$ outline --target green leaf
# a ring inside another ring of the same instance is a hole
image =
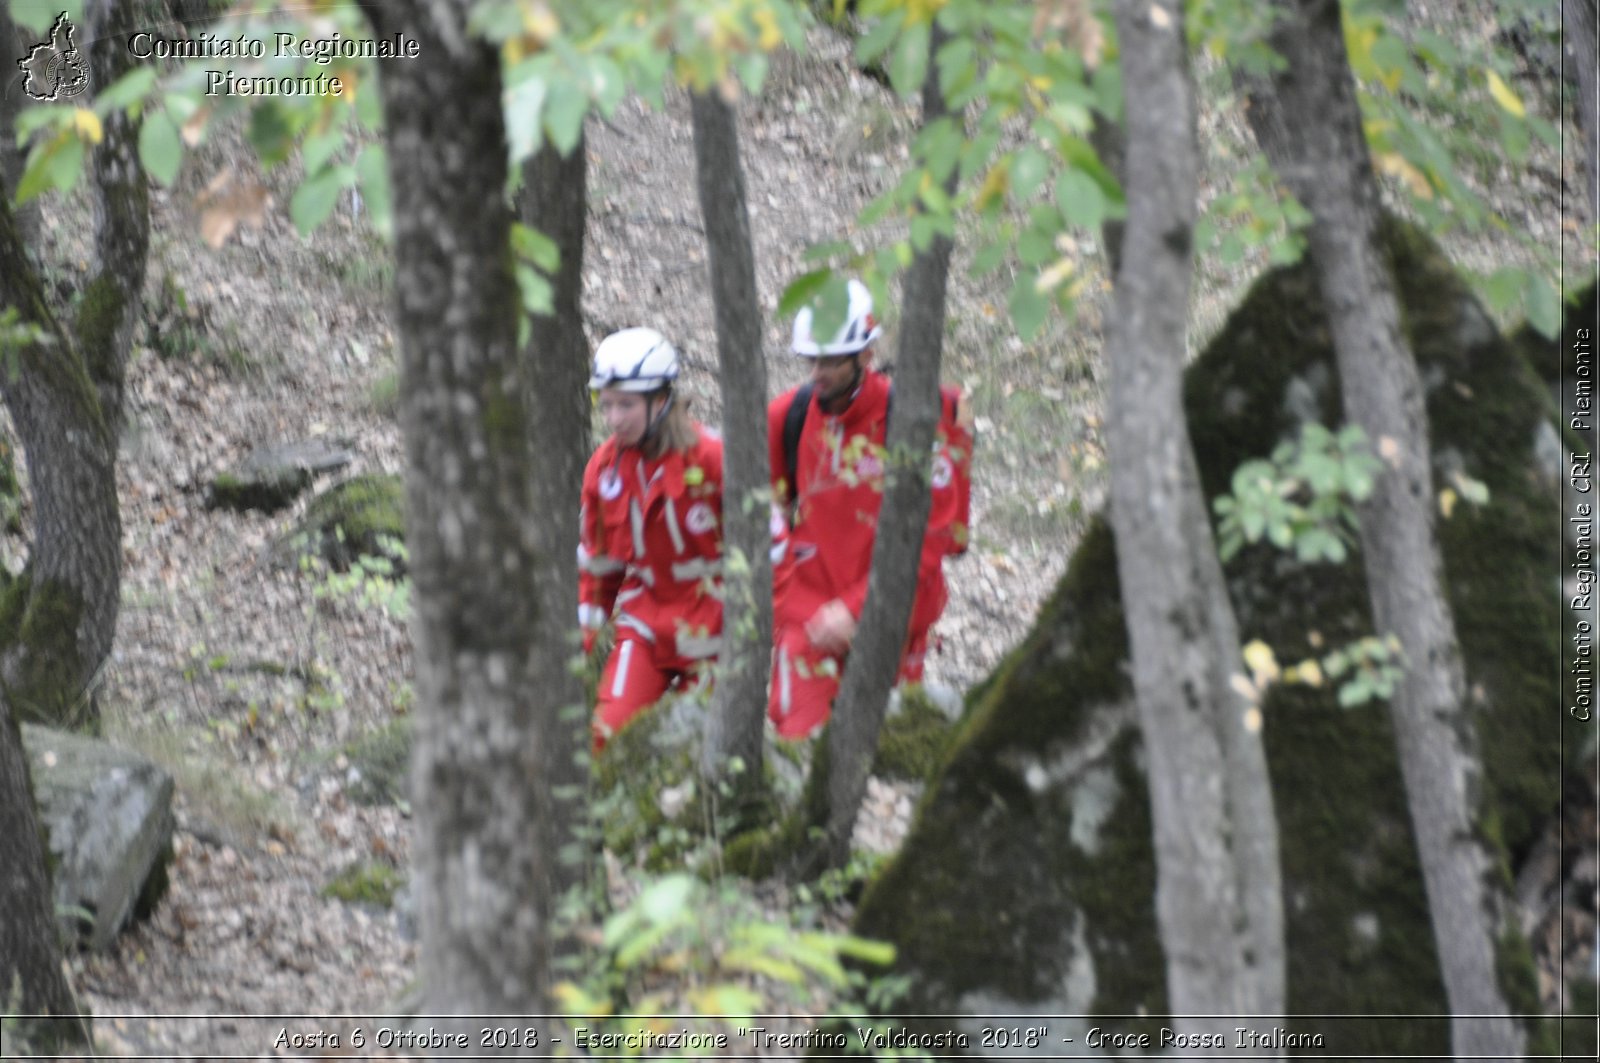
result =
[[[1060,174],[1055,187],[1055,197],[1058,206],[1069,223],[1087,228],[1098,226],[1105,216],[1106,202],[1100,186],[1090,177],[1080,170],[1072,169]]]
[[[539,150],[542,144],[543,110],[546,98],[546,86],[543,78],[531,77],[516,84],[508,90],[505,99],[505,118],[511,151],[511,165],[516,166]]]
[[[308,235],[331,214],[337,203],[340,192],[355,181],[356,176],[354,166],[342,165],[325,170],[322,174],[303,183],[296,191],[290,202],[290,215],[297,229],[303,236]]]
[[[560,263],[560,250],[556,243],[539,230],[516,221],[512,229],[512,244],[517,257],[531,262],[540,270],[547,274],[555,273]]]
[[[1016,152],[1011,170],[1011,191],[1014,202],[1021,203],[1030,197],[1037,189],[1044,179],[1049,169],[1049,162],[1046,154],[1037,148],[1029,146]]]
[[[1037,333],[1049,311],[1050,303],[1046,296],[1037,290],[1034,283],[1035,275],[1033,271],[1022,271],[1016,280],[1009,301],[1009,307],[1014,325],[1020,337],[1027,340]]]
[[[870,66],[889,46],[894,39],[904,19],[904,11],[896,10],[878,22],[864,35],[857,40],[855,52],[858,65],[865,67]]]
[[[125,109],[145,100],[156,82],[157,72],[153,66],[141,65],[127,72],[111,85],[97,92],[94,101],[95,110],[102,116],[109,115],[114,110]]]
[[[888,966],[894,962],[896,950],[892,943],[873,940],[850,935],[840,935],[833,940],[838,954],[879,966]]]
[[[831,269],[823,268],[802,274],[787,286],[780,297],[777,313],[782,319],[791,317],[803,307],[810,304],[820,292],[834,273]]]
[[[515,269],[523,306],[528,313],[540,316],[550,316],[553,312],[553,289],[548,279],[526,264],[518,264]]]
[[[1529,272],[1524,292],[1529,324],[1547,339],[1553,339],[1559,335],[1562,314],[1560,299],[1555,289],[1543,276]]]
[[[891,86],[903,97],[910,97],[920,90],[927,69],[929,36],[929,30],[926,24],[907,26],[896,42],[889,69]]]
[[[81,173],[85,152],[84,142],[65,128],[49,141],[34,149],[18,186],[16,197],[18,203],[24,203],[48,190],[68,191],[75,185]]]
[[[685,874],[673,874],[665,877],[647,887],[636,902],[642,915],[653,924],[664,924],[674,922],[687,913],[690,900],[698,891],[698,882],[693,876]]]
[[[294,146],[294,134],[287,112],[283,106],[273,101],[269,100],[257,104],[252,111],[247,133],[248,138],[265,166],[271,167],[287,158]]]
[[[1004,241],[994,241],[980,246],[974,256],[969,272],[973,276],[982,276],[992,272],[1004,263],[1010,246]]]
[[[569,156],[581,137],[584,119],[588,106],[587,94],[576,85],[562,78],[551,82],[544,118],[544,129],[559,152],[564,156]]]
[[[345,138],[342,130],[335,128],[307,138],[302,148],[302,157],[304,170],[307,175],[314,175],[321,171],[327,163],[344,143]]]
[[[163,185],[171,185],[178,173],[182,156],[182,145],[176,128],[164,110],[149,113],[145,116],[140,129],[138,148],[141,162],[149,174]]]
[[[373,144],[364,147],[357,159],[356,166],[359,187],[374,229],[387,238],[392,230],[392,200],[386,158],[386,150],[382,144]]]

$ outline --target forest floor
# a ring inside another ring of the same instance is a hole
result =
[[[388,308],[389,252],[348,201],[309,239],[295,233],[285,209],[299,177],[295,161],[262,175],[237,131],[221,130],[188,157],[175,187],[155,193],[146,329],[128,371],[128,422],[119,471],[126,568],[117,642],[100,695],[108,734],[162,762],[178,780],[178,830],[169,891],[151,918],[128,929],[107,953],[71,957],[72,980],[95,1014],[103,1052],[161,1057],[279,1058],[297,1053],[270,1043],[282,1026],[338,1032],[343,1017],[381,1016],[404,1006],[416,972],[417,942],[407,907],[337,900],[324,891],[350,868],[406,868],[410,843],[405,803],[362,804],[349,750],[409,712],[412,647],[405,620],[333,593],[325,576],[285,560],[277,545],[306,504],[273,516],[207,508],[206,486],[256,445],[306,439],[333,440],[356,456],[348,472],[400,471],[403,450],[391,403],[397,350]],[[1104,494],[1098,351],[1104,279],[1095,271],[1076,324],[1057,322],[1025,344],[1006,325],[1007,272],[974,279],[960,253],[953,272],[945,376],[970,388],[979,416],[972,552],[949,569],[952,594],[929,675],[963,690],[978,682],[1024,634]],[[716,423],[715,347],[686,101],[674,95],[663,114],[628,100],[610,120],[589,123],[590,219],[584,302],[592,341],[624,325],[653,324],[681,345],[699,416]],[[761,297],[768,307],[803,269],[807,245],[854,231],[855,212],[896,176],[916,114],[850,66],[846,42],[819,33],[807,57],[777,59],[767,93],[742,107],[742,143]],[[274,199],[259,229],[246,226],[218,250],[199,239],[196,197],[225,170],[243,187],[260,180]],[[75,200],[45,210],[49,257],[81,273],[89,259],[87,214]],[[902,835],[913,803],[904,787],[875,786],[863,842],[886,850]],[[1217,326],[1258,261],[1198,281],[1197,335]],[[765,338],[775,390],[800,378],[787,354],[786,323],[770,317]],[[1207,153],[1209,179],[1226,183],[1227,149]],[[1239,140],[1212,120],[1211,143]],[[1536,224],[1559,226],[1559,213],[1542,210]],[[837,906],[817,918],[835,926],[845,911]]]

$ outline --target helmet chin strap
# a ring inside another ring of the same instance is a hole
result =
[[[664,389],[666,393],[666,397],[659,412],[653,417],[648,419],[645,430],[641,436],[638,446],[642,449],[648,446],[659,431],[674,402],[674,395],[673,390],[669,387]]]

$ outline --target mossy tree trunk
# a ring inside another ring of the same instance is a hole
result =
[[[723,404],[724,462],[723,498],[724,604],[722,649],[699,767],[714,796],[723,782],[734,786],[736,816],[759,795],[762,778],[762,745],[772,637],[772,569],[770,555],[770,478],[766,440],[766,365],[762,353],[761,320],[735,109],[716,88],[691,94],[698,193],[705,223],[718,342],[719,375]],[[735,775],[729,768],[737,759],[743,771]]]
[[[1457,1054],[1513,1059],[1523,1052],[1524,1032],[1512,1018],[1497,973],[1497,951],[1510,931],[1500,855],[1484,833],[1482,769],[1453,616],[1444,592],[1433,513],[1434,498],[1423,384],[1402,328],[1389,259],[1379,244],[1380,194],[1369,159],[1336,0],[1281,0],[1270,43],[1287,61],[1287,68],[1253,85],[1248,115],[1274,166],[1313,216],[1308,242],[1331,326],[1346,419],[1363,427],[1385,463],[1372,496],[1361,508],[1360,542],[1376,629],[1399,637],[1406,658],[1404,677],[1391,702],[1396,739],[1446,990],[1453,1014],[1452,1043]]]
[[[552,281],[553,313],[532,318],[530,344],[522,353],[530,374],[527,405],[540,411],[528,419],[532,451],[540,457],[532,469],[536,548],[542,561],[533,586],[538,602],[537,633],[532,643],[533,667],[544,679],[532,708],[538,729],[545,737],[543,779],[547,780],[553,814],[543,823],[551,889],[541,897],[549,920],[561,895],[583,882],[587,866],[573,829],[586,817],[588,773],[582,758],[590,740],[583,685],[569,663],[578,650],[573,613],[578,594],[576,512],[589,432],[588,349],[581,312],[582,272],[586,219],[586,147],[582,137],[566,157],[548,143],[524,164],[519,210],[522,221],[554,241],[561,257]]]
[[[148,200],[135,149],[140,125],[119,111],[105,118],[102,140],[91,155],[97,272],[82,300],[75,331],[69,332],[52,311],[27,249],[36,223],[36,207],[15,213],[10,202],[23,159],[11,146],[20,91],[0,95],[0,307],[13,310],[34,337],[1,353],[0,386],[25,452],[35,498],[28,568],[22,577],[5,585],[0,621],[0,999],[24,1012],[71,1017],[71,1021],[36,1025],[30,1044],[43,1052],[87,1043],[88,1031],[62,973],[48,871],[18,725],[24,717],[72,723],[97,673],[110,651],[120,598],[120,520],[114,475],[123,371],[139,307],[148,247]],[[136,6],[94,3],[84,13],[94,85],[108,86],[133,64],[122,38],[137,16]],[[17,39],[8,11],[0,11],[0,47]]]
[[[1597,0],[1562,0],[1563,29],[1567,47],[1571,50],[1572,68],[1575,73],[1578,90],[1575,100],[1576,115],[1583,146],[1582,166],[1585,188],[1584,200],[1588,206],[1590,225],[1600,224],[1600,128],[1600,108],[1597,61]]]
[[[814,762],[813,797],[826,796],[825,804],[810,806],[825,813],[822,836],[802,865],[810,872],[847,863],[854,824],[865,793],[889,696],[899,670],[916,593],[922,545],[932,501],[927,458],[934,444],[941,410],[939,387],[949,265],[954,244],[947,230],[936,232],[926,246],[916,252],[904,279],[902,317],[896,357],[894,408],[886,439],[889,470],[874,543],[867,596],[826,732],[827,754]],[[923,126],[961,122],[961,115],[950,110],[941,87],[937,54],[946,36],[935,19],[930,36],[927,71],[922,88]],[[946,193],[954,194],[954,168],[944,183]]]
[[[1230,1037],[1235,1015],[1281,1015],[1285,998],[1283,927],[1275,813],[1258,726],[1247,726],[1248,704],[1229,684],[1240,656],[1237,627],[1214,544],[1181,398],[1196,183],[1194,104],[1179,0],[1119,0],[1115,7],[1125,86],[1127,219],[1115,283],[1115,311],[1108,346],[1112,523],[1133,667],[1133,683],[1146,750],[1157,869],[1156,910],[1165,957],[1168,995],[1176,1030]]]
[[[532,368],[517,347],[518,303],[509,238],[512,218],[504,192],[507,157],[498,51],[468,30],[466,6],[416,0],[367,0],[361,5],[378,35],[404,32],[418,40],[424,60],[387,64],[380,79],[394,208],[396,317],[402,357],[402,402],[418,699],[413,768],[423,1012],[436,1015],[502,1014],[539,1015],[550,1011],[550,936],[542,894],[550,885],[545,826],[556,813],[544,773],[551,738],[536,710],[550,677],[540,672],[530,648],[539,633],[538,572],[553,559],[540,556],[528,398]],[[471,1032],[464,1019],[441,1023],[455,1032]]]
[[[15,716],[76,725],[93,719],[93,701],[83,697],[111,649],[120,598],[120,523],[114,473],[125,364],[139,310],[148,249],[148,194],[136,153],[139,123],[119,111],[105,117],[102,139],[90,156],[97,271],[85,289],[71,330],[51,310],[6,192],[0,211],[0,307],[12,307],[39,340],[10,353],[19,371],[0,375],[0,389],[10,409],[26,456],[35,503],[29,567],[0,614],[0,667]],[[123,41],[136,23],[141,5],[99,2],[88,5],[84,21],[94,85],[105,88],[135,64]],[[0,172],[4,189],[15,188],[16,172]],[[12,92],[0,105],[9,110],[22,95]],[[8,112],[0,128],[13,126],[16,114]]]

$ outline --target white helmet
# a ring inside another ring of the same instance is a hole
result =
[[[808,357],[848,355],[856,354],[868,348],[879,337],[881,330],[873,314],[873,301],[869,289],[859,280],[852,279],[847,283],[848,305],[845,321],[828,342],[819,344],[812,333],[814,312],[811,307],[802,308],[797,314],[793,328],[792,349],[795,354]]]
[[[679,372],[678,352],[666,338],[654,329],[638,327],[621,330],[605,338],[595,352],[589,386],[591,390],[610,388],[631,392],[648,393],[670,387]]]

